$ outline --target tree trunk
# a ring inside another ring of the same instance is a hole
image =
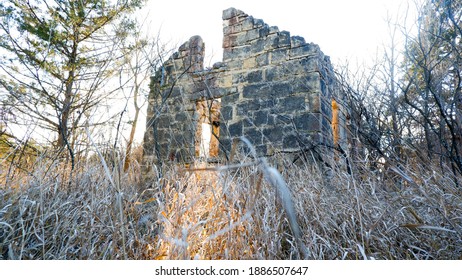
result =
[[[135,75],[135,84],[133,102],[134,100],[135,114],[134,119],[132,123],[130,134],[128,141],[125,155],[124,166],[124,172],[127,172],[129,168],[131,161],[131,151],[134,140],[137,124],[138,119],[140,110],[138,103],[139,87],[137,79],[137,75]]]

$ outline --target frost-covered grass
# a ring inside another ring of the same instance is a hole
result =
[[[136,161],[128,174],[123,174],[109,164],[109,170],[105,170],[99,161],[80,163],[73,173],[63,166],[42,161],[35,164],[33,170],[10,179],[9,185],[0,187],[0,258],[7,259],[292,259],[299,258],[322,259],[459,259],[462,255],[462,191],[460,178],[457,186],[451,172],[439,166],[413,164],[408,166],[390,166],[381,171],[371,169],[367,161],[351,161],[352,173],[348,173],[343,165],[328,169],[319,164],[300,160],[295,164],[283,158],[269,159],[269,164],[244,156],[237,156],[232,163],[212,166],[198,164],[187,169],[177,165],[163,166],[163,177],[151,174],[150,179],[140,182]]]

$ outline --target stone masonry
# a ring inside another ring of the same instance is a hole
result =
[[[212,69],[203,69],[205,44],[199,36],[195,36],[181,46],[152,77],[144,144],[145,162],[191,162],[198,157],[221,158],[226,159],[229,155],[232,139],[239,136],[246,136],[255,147],[259,156],[269,156],[279,152],[295,151],[318,144],[332,147],[334,138],[345,139],[345,114],[336,115],[335,127],[339,127],[339,135],[333,136],[332,126],[333,108],[341,107],[342,101],[340,97],[329,58],[322,53],[319,47],[287,32],[266,24],[262,20],[254,18],[237,9],[231,8],[223,11],[223,61],[215,64]],[[207,137],[211,138],[208,144],[201,147]]]

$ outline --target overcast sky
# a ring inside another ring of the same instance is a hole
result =
[[[263,20],[270,26],[278,26],[280,31],[285,30],[290,32],[292,36],[296,35],[304,37],[306,41],[318,44],[323,52],[331,57],[333,62],[348,60],[359,60],[373,56],[382,45],[387,35],[387,26],[386,22],[387,14],[394,16],[406,9],[408,0],[269,0],[262,1],[240,0],[219,0],[213,1],[197,0],[193,1],[181,0],[176,1],[170,0],[149,0],[148,4],[144,11],[149,11],[150,27],[151,32],[156,33],[160,30],[161,39],[179,45],[194,35],[199,35],[203,38],[206,45],[206,64],[210,65],[222,59],[222,11],[230,7],[239,9],[250,15]]]

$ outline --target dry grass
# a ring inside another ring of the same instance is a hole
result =
[[[232,168],[221,167],[218,171],[208,171],[197,165],[200,170],[185,170],[177,166],[165,167],[163,178],[154,178],[142,184],[138,181],[136,167],[130,174],[122,175],[109,165],[109,175],[98,162],[82,163],[82,167],[72,174],[63,172],[63,167],[40,162],[32,173],[21,179],[21,186],[0,188],[0,258],[7,259],[291,259],[298,258],[329,259],[460,259],[462,255],[462,192],[453,179],[445,175],[450,173],[433,166],[406,166],[394,171],[390,169],[385,172],[370,171],[364,162],[353,163],[353,174],[347,174],[342,166],[327,171],[319,165],[305,162],[294,165],[282,158],[270,161],[279,162],[278,169],[282,175],[280,179],[274,169],[267,175],[269,165],[251,164],[252,160],[241,154],[234,162],[240,163]],[[290,193],[285,193],[277,184],[283,178]],[[300,236],[295,232],[298,226]]]

